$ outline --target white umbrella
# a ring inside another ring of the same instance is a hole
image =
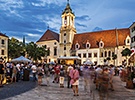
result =
[[[53,64],[54,66],[55,62],[51,61],[50,63],[49,61],[49,64]]]
[[[32,62],[32,61],[22,56],[19,57],[12,60],[10,61],[13,62],[22,62],[27,63],[28,62]]]
[[[84,61],[84,64],[91,65],[93,64],[93,62],[89,60],[88,59],[85,63]]]

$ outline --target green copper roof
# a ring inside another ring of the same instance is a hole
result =
[[[74,13],[73,13],[69,3],[67,3],[67,5],[65,9],[62,14],[66,14],[64,13],[68,14],[66,13],[72,13],[74,16]]]

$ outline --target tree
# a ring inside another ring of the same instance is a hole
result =
[[[36,44],[33,42],[31,42],[27,44],[26,47],[26,51],[28,55],[28,57],[29,57],[36,61],[39,60],[41,60],[41,57],[44,57],[47,53],[48,55],[48,50],[46,50],[46,46],[42,46],[40,47]]]
[[[47,57],[50,53],[50,52],[47,48],[46,50],[46,46],[42,46],[40,47],[36,44],[33,42],[31,42],[25,45],[23,42],[21,42],[18,40],[14,38],[10,38],[8,42],[9,42],[8,49],[9,58],[13,59],[14,58],[18,57],[22,55],[23,56],[25,56],[26,52],[29,59],[30,58],[31,58],[36,61],[39,60],[41,60],[41,57],[45,57],[45,54]]]
[[[121,53],[123,57],[124,55],[126,59],[126,63],[128,64],[128,56],[130,56],[132,52],[129,48],[125,48]]]
[[[8,54],[9,58],[13,59],[14,58],[18,57],[22,55],[24,56],[25,54],[25,48],[23,43],[22,42],[18,42],[20,41],[14,38],[12,38],[8,40]]]

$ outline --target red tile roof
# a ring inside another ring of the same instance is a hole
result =
[[[125,45],[125,40],[128,35],[130,36],[130,32],[128,28],[123,28],[125,29],[118,29],[106,30],[94,32],[90,32],[78,34],[75,34],[71,50],[75,50],[75,44],[78,43],[79,43],[80,47],[79,49],[85,49],[86,47],[86,43],[88,40],[91,45],[90,49],[91,48],[96,48],[100,47],[96,44],[102,40],[104,43],[104,47],[116,47],[117,45],[116,38],[116,34],[117,32],[118,40],[119,45]]]
[[[51,40],[55,40],[59,41],[59,34],[52,31],[48,29],[43,35],[37,42],[47,41]]]

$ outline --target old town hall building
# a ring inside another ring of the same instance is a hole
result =
[[[47,62],[51,62],[51,61],[59,63],[73,64],[74,62],[75,64],[79,63],[83,64],[84,62],[88,60],[95,64],[100,64],[102,65],[106,63],[110,64],[121,65],[124,59],[122,56],[121,52],[126,48],[130,48],[130,43],[131,41],[130,36],[130,32],[129,28],[119,29],[104,30],[100,31],[92,32],[80,33],[78,34],[75,27],[75,17],[74,13],[73,13],[69,3],[67,3],[66,7],[62,13],[61,17],[62,23],[61,27],[60,28],[60,33],[53,32],[53,31],[48,29],[43,35],[36,43],[37,44],[40,46],[42,45],[46,45],[47,48],[50,52],[50,54],[42,59],[46,59]]]

